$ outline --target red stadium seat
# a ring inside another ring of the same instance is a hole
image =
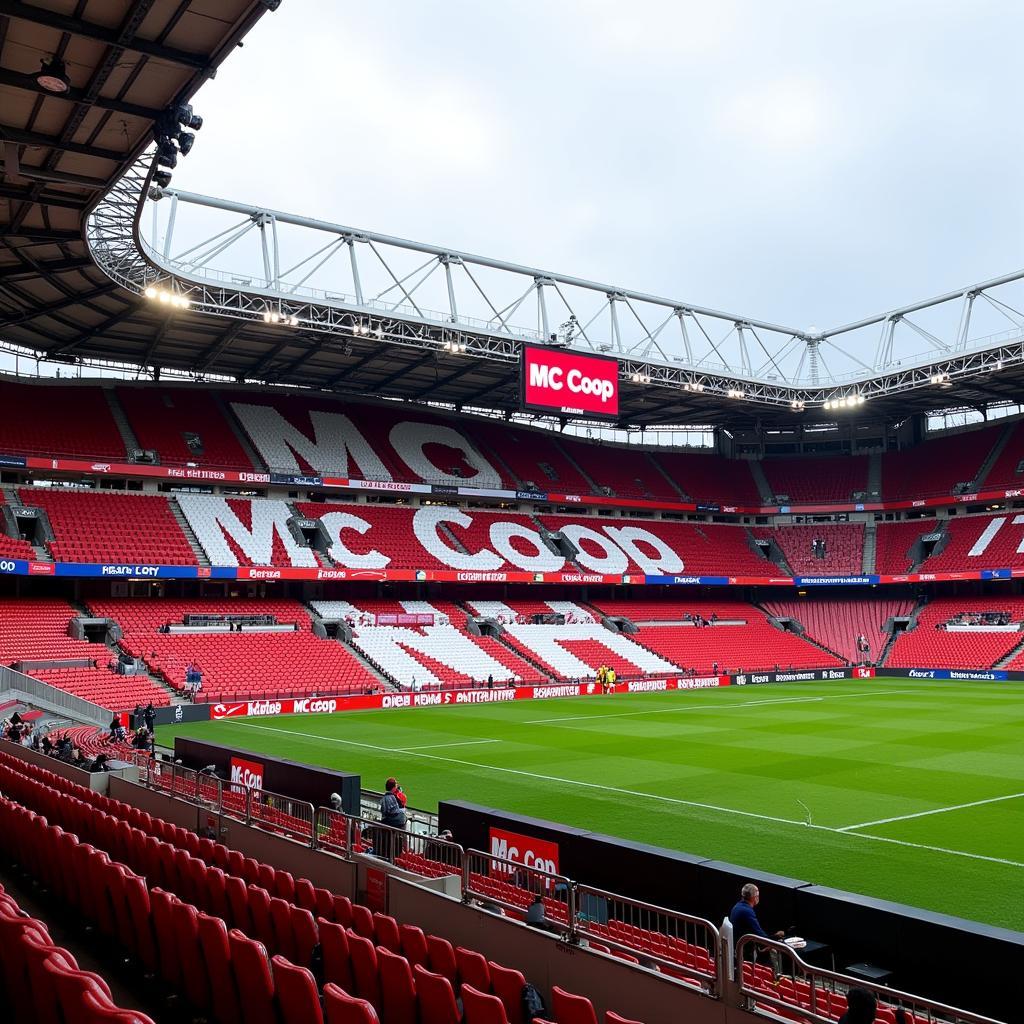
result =
[[[308,969],[294,965],[280,955],[276,955],[271,959],[277,1004],[281,1019],[286,1022],[296,1021],[305,1024],[324,1024],[317,986],[313,976]]]
[[[413,968],[417,996],[422,1024],[460,1024],[461,1016],[451,982],[445,976],[426,970],[421,964],[416,964]]]
[[[465,1024],[508,1024],[503,1002],[496,996],[490,995],[480,991],[468,984],[463,984],[461,990],[463,1004]]]
[[[364,999],[351,996],[336,985],[329,983],[323,988],[324,1008],[326,1024],[379,1024],[379,1018],[373,1005]]]

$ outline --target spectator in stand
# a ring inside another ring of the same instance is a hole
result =
[[[493,675],[489,673],[487,680],[488,689],[493,689],[494,685],[494,680]]]
[[[112,719],[110,727],[110,742],[123,742],[127,736],[119,715],[115,714]]]
[[[329,801],[330,808],[334,811],[340,813],[344,810],[341,795],[335,792],[330,794]]]
[[[395,778],[386,779],[385,792],[380,802],[381,823],[393,829],[405,830],[407,821],[406,808],[406,798]],[[404,853],[404,844],[400,838],[385,830],[381,830],[380,842],[373,845],[384,859],[392,860]]]
[[[98,772],[109,771],[108,758],[107,754],[100,752],[96,757],[90,769],[93,772]]]
[[[742,887],[739,901],[734,905],[729,914],[729,918],[734,931],[734,940],[738,943],[741,938],[751,934],[764,938],[772,938],[780,941],[786,933],[782,930],[776,931],[770,935],[764,930],[759,921],[755,909],[759,902],[759,890],[757,885],[753,883],[747,883]]]
[[[150,702],[143,712],[143,722],[145,727],[150,734],[155,737],[155,710],[154,705]]]
[[[875,995],[869,990],[859,987],[853,987],[847,991],[847,1010],[839,1020],[839,1024],[874,1024],[877,1007],[877,1001]]]
[[[138,730],[143,724],[143,710],[141,704],[137,703],[132,713],[130,723],[131,728]]]

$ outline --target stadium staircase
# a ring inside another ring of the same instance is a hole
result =
[[[800,627],[799,631],[787,630],[780,624],[772,611],[761,604],[754,605],[765,614],[770,624],[781,632],[790,632],[814,647],[844,663],[848,662],[847,658],[842,654],[826,645],[808,633],[803,623],[798,619],[790,619]]]
[[[208,567],[212,564],[198,540],[177,500],[174,496],[170,495],[167,498],[172,515],[189,544],[195,556],[198,565],[202,567]]]
[[[774,537],[768,537],[770,542],[765,556],[786,575],[791,576],[795,575],[784,554],[781,547]],[[747,539],[748,545],[753,552],[760,554],[762,550],[761,546],[757,544],[755,536],[749,527],[744,527]]]
[[[862,556],[862,572],[865,574],[875,573],[877,546],[877,525],[873,522],[867,522],[865,526]]]
[[[643,452],[644,456],[657,473],[667,482],[672,492],[676,493],[684,501],[693,501],[693,499],[653,456],[651,452]]]
[[[760,461],[752,460],[746,460],[757,487],[762,503],[766,505],[770,505],[774,504],[775,495],[771,486],[767,479]]]
[[[560,444],[557,438],[552,438],[551,443],[573,468],[587,483],[592,494],[599,495],[604,493],[603,489],[597,485],[591,476],[583,470],[579,463],[575,460],[566,447]]]
[[[104,387],[102,391],[111,413],[112,418],[124,443],[126,456],[132,452],[143,447],[136,436],[118,399],[114,387]]]
[[[247,435],[218,391],[211,392],[214,403],[220,412],[225,422],[254,468],[265,473],[269,469],[258,455]]]
[[[1007,423],[1001,432],[996,442],[988,453],[972,483],[972,490],[980,490],[992,468],[1004,452],[1014,433],[1016,423]]]
[[[491,444],[482,437],[478,437],[473,440],[483,456],[495,466],[501,474],[513,482],[517,489],[528,489],[525,483],[511,468],[502,455],[497,446]]]
[[[994,669],[1001,669],[1006,668],[1017,658],[1024,653],[1024,639],[991,666]]]
[[[882,460],[880,452],[872,452],[868,458],[867,493],[868,500],[873,501],[877,501],[881,500],[882,479]]]

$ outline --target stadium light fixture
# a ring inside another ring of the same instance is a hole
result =
[[[67,73],[65,62],[60,58],[56,56],[42,60],[40,69],[34,77],[38,86],[46,92],[56,95],[62,95],[68,93],[71,86],[70,79]]]
[[[202,128],[203,124],[203,118],[195,114],[190,104],[182,104],[177,107],[174,115],[177,122],[187,129],[198,130]]]
[[[695,381],[688,381],[683,384],[683,389],[689,392],[702,393],[705,389],[705,384]]]
[[[793,400],[790,404],[790,408],[794,411],[803,411],[805,408],[805,402],[801,400]]]
[[[646,375],[638,373],[633,373],[631,376],[631,381],[636,384],[650,384],[650,377]]]
[[[949,372],[942,372],[934,375],[929,379],[933,385],[947,389],[953,386]]]
[[[182,156],[187,156],[193,146],[195,141],[195,137],[194,133],[183,131],[179,131],[176,136],[178,147]]]
[[[726,396],[731,399],[741,399],[746,396],[743,390],[731,388],[726,390]]]
[[[176,168],[178,152],[171,139],[164,139],[159,145],[157,151],[157,161],[160,166],[172,169]]]
[[[145,288],[143,294],[149,300],[180,309],[188,309],[191,305],[191,300],[184,294],[175,292],[168,289],[150,285]]]
[[[454,354],[461,354],[466,352],[467,346],[465,342],[455,341],[450,340],[443,343],[443,347],[444,351]]]

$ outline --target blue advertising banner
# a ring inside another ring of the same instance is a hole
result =
[[[838,585],[871,585],[880,583],[880,577],[876,575],[861,575],[857,576],[831,576],[797,577],[793,580],[797,586]]]

